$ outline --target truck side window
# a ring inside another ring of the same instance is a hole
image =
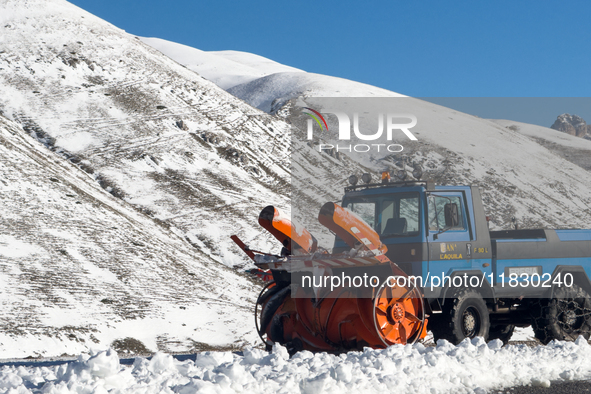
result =
[[[415,197],[411,198],[404,198],[400,200],[400,211],[399,218],[405,218],[407,223],[407,232],[419,232],[419,199]]]
[[[397,237],[418,236],[420,229],[420,201],[419,194],[414,192],[408,192],[404,193],[395,193],[388,195],[376,195],[353,199],[344,202],[344,207],[358,216],[377,232],[382,237]]]
[[[386,225],[389,220],[396,217],[396,205],[395,201],[391,200],[386,200],[382,202],[382,211],[381,211],[379,223],[381,227],[379,230],[379,234],[386,234]]]
[[[419,230],[419,198],[415,196],[411,196],[393,200],[382,200],[379,224],[381,236],[401,236],[416,235]]]
[[[464,223],[462,207],[460,197],[456,196],[443,197],[439,196],[430,196],[428,205],[429,229],[431,231],[440,231],[445,229],[445,219],[444,208],[445,204],[452,203],[457,205],[458,210],[459,222],[458,226],[452,228],[451,230],[459,231],[466,230]]]

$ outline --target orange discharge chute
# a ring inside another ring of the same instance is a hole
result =
[[[289,216],[274,206],[267,206],[261,212],[258,220],[260,225],[268,231],[292,254],[309,254],[315,252],[317,248],[317,239],[304,228],[295,223]]]
[[[390,345],[413,343],[425,337],[427,321],[421,291],[413,285],[397,282],[394,278],[409,278],[402,270],[385,256],[387,249],[381,242],[378,234],[358,216],[334,203],[326,203],[319,213],[319,221],[347,243],[354,250],[340,255],[293,255],[284,260],[256,264],[262,268],[270,268],[274,279],[261,292],[257,300],[255,311],[256,326],[259,334],[269,348],[276,342],[286,346],[291,353],[300,350],[338,352],[356,349],[361,350],[366,346],[380,349]],[[311,254],[316,248],[315,239],[310,233],[301,229],[294,231],[290,221],[286,221],[275,207],[269,206],[264,209],[259,218],[259,223],[273,234],[284,246],[290,244]],[[365,288],[352,287],[344,283],[335,287],[313,288],[304,286],[302,275],[322,275],[320,279],[330,275],[363,275],[367,272],[377,276],[380,282]]]
[[[349,247],[356,248],[361,244],[366,249],[372,252],[376,258],[382,263],[391,262],[385,255],[387,248],[381,241],[378,234],[366,223],[360,218],[351,212],[332,202],[328,202],[322,206],[318,218],[319,222],[345,241]]]

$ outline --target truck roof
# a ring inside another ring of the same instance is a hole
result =
[[[403,181],[383,183],[364,184],[351,186],[345,188],[345,193],[358,192],[361,194],[376,194],[383,193],[385,189],[396,189],[396,191],[418,191],[425,190],[430,191],[461,190],[469,190],[470,186],[462,185],[464,186],[440,186],[429,180],[423,181],[411,180],[413,181]]]

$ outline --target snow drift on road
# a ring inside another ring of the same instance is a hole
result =
[[[502,347],[502,341],[496,340],[487,345],[481,338],[465,340],[456,347],[441,339],[435,348],[421,345],[395,345],[383,350],[367,349],[363,352],[353,352],[337,355],[323,353],[315,354],[305,351],[298,353],[290,359],[285,348],[277,345],[270,354],[258,349],[248,349],[241,355],[225,352],[207,352],[196,355],[196,359],[181,362],[164,353],[158,353],[150,359],[137,358],[131,367],[122,367],[115,352],[111,350],[95,353],[90,356],[80,356],[76,362],[49,367],[24,367],[4,366],[0,372],[0,387],[3,391],[57,393],[102,393],[108,391],[154,393],[166,392],[185,393],[205,392],[210,393],[361,393],[411,392],[416,393],[484,393],[489,390],[520,385],[550,386],[552,381],[565,381],[591,378],[591,347],[581,336],[575,343],[554,341],[548,345],[531,348],[524,345],[513,345]]]

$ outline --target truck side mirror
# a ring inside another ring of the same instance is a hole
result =
[[[457,204],[453,203],[445,203],[444,208],[445,224],[446,228],[453,228],[458,226],[459,224],[459,220],[458,209]]]

